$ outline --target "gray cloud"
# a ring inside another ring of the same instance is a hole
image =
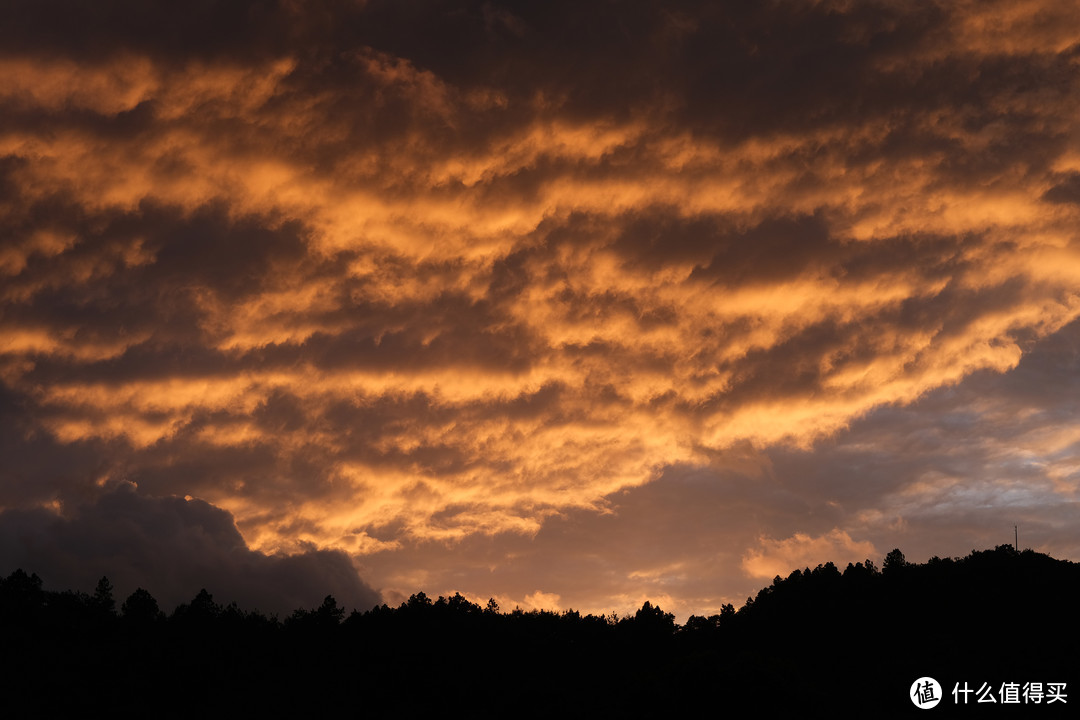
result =
[[[120,485],[91,502],[73,507],[63,506],[61,515],[51,510],[6,510],[0,514],[0,565],[7,568],[26,567],[41,575],[51,589],[91,589],[102,575],[108,575],[121,599],[138,586],[148,589],[166,610],[191,599],[200,588],[206,587],[220,602],[236,601],[243,608],[284,615],[300,607],[316,607],[326,594],[333,594],[342,606],[366,610],[382,601],[380,595],[360,579],[348,556],[339,551],[314,549],[287,556],[267,555],[249,550],[228,513],[198,499],[143,496],[130,485]]]

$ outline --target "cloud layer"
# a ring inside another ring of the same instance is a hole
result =
[[[511,563],[518,542],[535,543],[574,518],[593,527],[629,496],[646,495],[675,475],[738,475],[748,505],[775,516],[759,470],[798,455],[803,464],[775,482],[794,485],[810,507],[858,496],[863,515],[741,525],[723,562],[707,561],[712,578],[755,576],[776,557],[801,562],[811,549],[888,550],[874,529],[908,505],[949,492],[930,468],[826,498],[815,468],[836,461],[825,445],[906,408],[925,408],[912,423],[936,423],[956,410],[926,404],[928,395],[976,378],[1000,378],[1080,315],[1078,87],[1080,12],[1051,2],[546,4],[324,2],[205,3],[180,11],[164,4],[113,2],[99,10],[61,1],[19,4],[0,34],[0,277],[0,385],[6,408],[0,502],[10,523],[72,523],[74,507],[100,507],[117,482],[133,485],[148,514],[187,495],[231,515],[249,550],[264,553],[347,552],[392,595],[435,576],[446,590],[574,600],[575,577],[552,578],[566,587],[459,585],[428,563],[444,546],[461,568],[481,563],[475,547],[499,538],[488,564]],[[1055,493],[1074,492],[1053,441],[1047,440]],[[629,576],[612,549],[596,556],[618,570],[606,597],[617,598]],[[894,436],[869,439],[873,456],[896,454]],[[656,530],[652,541],[682,563],[671,536]],[[741,476],[727,464],[745,455],[759,469]],[[1004,428],[987,408],[973,408],[974,421]]]
[[[379,594],[359,580],[354,566],[343,552],[313,549],[286,556],[268,556],[248,549],[228,513],[197,499],[141,497],[130,485],[122,485],[102,495],[95,503],[67,509],[62,516],[44,509],[10,510],[0,514],[0,561],[4,567],[29,566],[58,588],[92,588],[105,568],[120,600],[139,586],[149,590],[167,611],[195,596],[192,588],[211,587],[220,600],[237,603],[245,610],[255,609],[285,617],[295,609],[316,607],[330,593],[345,607],[366,610],[382,602]]]

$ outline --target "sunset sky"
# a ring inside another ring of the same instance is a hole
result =
[[[458,592],[482,604],[627,613],[647,599],[678,616],[715,613],[797,567],[880,558],[897,546],[914,562],[1012,543],[1080,561],[1080,6],[1059,0],[556,2],[6,0],[0,25],[0,573],[36,571],[51,589],[89,589],[105,573],[123,596],[141,584],[168,609],[206,587],[218,600],[283,613],[332,593],[348,608]]]

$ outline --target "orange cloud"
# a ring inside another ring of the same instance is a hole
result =
[[[737,29],[703,16],[678,31],[633,47],[578,47],[592,61],[567,68],[534,63],[524,40],[500,63],[405,54],[360,38],[320,52],[294,40],[318,29],[303,22],[280,45],[182,57],[137,47],[80,60],[11,50],[0,61],[0,98],[12,119],[0,127],[1,214],[11,239],[0,248],[0,379],[27,402],[27,423],[65,446],[110,447],[110,473],[146,473],[145,492],[194,494],[230,511],[253,548],[294,549],[306,543],[374,556],[409,541],[459,543],[472,536],[536,535],[549,519],[574,510],[597,511],[613,492],[645,486],[674,465],[705,465],[733,446],[810,448],[881,407],[905,405],[981,371],[1008,372],[1036,344],[1080,317],[1080,264],[1075,247],[1077,146],[1073,11],[1038,3],[892,8],[874,23],[843,3],[818,3],[785,18],[748,17]],[[832,534],[763,541],[743,565],[754,576],[797,558],[865,550],[838,528]],[[840,62],[802,45],[809,26],[826,32]],[[754,42],[696,42],[738,30]],[[526,38],[532,26],[522,18],[503,29]]]
[[[815,537],[798,532],[788,538],[777,540],[766,537],[759,538],[759,547],[750,549],[743,557],[742,570],[752,577],[770,579],[778,575],[786,577],[792,570],[815,567],[826,562],[834,562],[842,567],[846,562],[859,562],[876,556],[876,550],[870,542],[853,540],[846,531],[835,528],[827,534]]]

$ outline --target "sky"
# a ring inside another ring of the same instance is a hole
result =
[[[682,619],[736,604],[791,569],[880,559],[896,546],[915,562],[1013,543],[1080,561],[1080,71],[1080,7],[1052,0],[609,2],[278,1],[8,0],[0,30],[0,573],[24,566],[55,589],[90,589],[104,573],[122,596],[141,585],[168,609],[206,587],[217,600],[277,613],[315,606],[330,592],[347,608],[399,603],[418,591],[516,607],[627,613],[648,599]]]

